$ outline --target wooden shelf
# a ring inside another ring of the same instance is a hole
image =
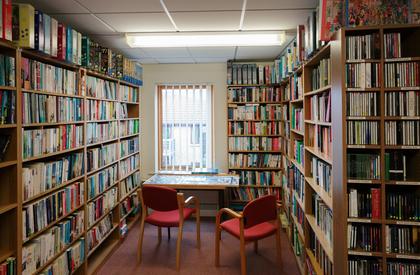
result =
[[[34,127],[51,126],[58,126],[67,125],[80,124],[84,124],[84,122],[82,119],[81,121],[77,121],[59,122],[54,122],[36,123],[32,123],[22,124],[22,127],[28,128],[30,127]]]
[[[380,87],[366,88],[357,88],[347,87],[346,90],[348,92],[378,92],[382,89]]]
[[[377,121],[381,120],[381,117],[379,116],[348,116],[347,115],[346,120],[375,120],[373,121],[377,120]]]
[[[11,161],[6,161],[0,162],[0,169],[9,167],[10,166],[16,165],[17,163],[17,161],[15,160]]]
[[[325,126],[331,127],[332,123],[331,125],[331,122],[313,121],[315,120],[304,120],[305,123],[316,125]]]
[[[381,224],[381,220],[379,219],[362,218],[358,218],[350,217],[348,219],[347,217],[347,222],[352,223],[364,223],[377,224]]]
[[[386,92],[393,91],[407,91],[420,90],[420,87],[393,87],[389,88],[386,88],[382,89]]]
[[[294,214],[291,211],[291,215],[290,215],[297,229],[298,233],[302,239],[306,239],[305,238],[304,232],[301,225],[298,221]]]
[[[258,171],[273,170],[281,170],[281,168],[277,167],[230,167],[227,169],[232,170],[254,170]]]
[[[129,155],[121,156],[119,160],[120,161],[121,161],[130,157],[134,156],[141,153],[139,152],[141,151],[136,151],[136,152],[128,154]]]
[[[392,253],[386,253],[385,257],[386,256],[388,258],[395,258],[402,259],[413,260],[420,261],[420,254],[410,254]]]
[[[245,119],[228,119],[228,122],[279,122],[283,120],[280,119],[247,119],[249,120]]]
[[[15,91],[17,90],[17,88],[12,86],[0,86],[0,90],[4,90]]]
[[[133,133],[135,134],[131,134],[119,137],[121,139],[125,139],[134,137],[138,137],[139,135],[139,133]]]
[[[310,249],[306,248],[306,254],[308,257],[316,273],[320,275],[323,274],[322,270],[318,262],[317,262],[315,257]]]
[[[382,257],[383,253],[379,252],[372,252],[362,251],[348,250],[348,255],[360,256],[377,257]]]
[[[276,105],[280,105],[280,102],[274,101],[247,101],[245,102],[229,102],[226,104],[235,104],[239,105],[250,104],[254,105],[257,104],[265,104]]]
[[[105,242],[108,238],[115,230],[117,227],[118,229],[118,224],[114,224],[112,228],[110,230],[104,237],[104,238],[97,243],[92,249],[88,251],[88,257],[90,257],[97,249],[97,248],[101,246],[101,244]],[[108,255],[110,253],[103,253],[104,255]],[[118,242],[118,240],[114,240],[117,242]],[[89,274],[91,274],[90,272]]]
[[[346,145],[347,148],[352,149],[381,149],[381,146],[379,145]]]
[[[303,98],[299,98],[299,99],[290,100],[289,102],[293,104],[296,103],[303,103],[304,98],[303,100]]]
[[[17,208],[18,204],[16,203],[10,203],[12,204],[4,205],[0,205],[0,215],[10,211]]]
[[[386,116],[385,115],[384,120],[392,120],[390,121],[399,120],[420,120],[420,116]]]
[[[347,179],[348,184],[349,183],[366,184],[381,184],[381,181],[376,179]]]
[[[117,137],[115,138],[114,138],[106,140],[93,143],[90,143],[85,146],[88,147],[92,147],[100,145],[107,143],[111,143],[117,141],[118,141],[119,138]]]
[[[291,158],[290,160],[293,165],[296,166],[301,173],[302,174],[304,174],[304,169],[302,165],[298,163],[295,159]]]
[[[86,96],[85,98],[89,100],[105,101],[112,102],[120,102],[116,99],[114,99],[102,98],[94,97]]]
[[[81,95],[68,94],[55,92],[52,92],[44,90],[36,90],[26,89],[22,89],[22,92],[27,93],[41,94],[46,95],[61,97],[65,97],[76,98],[84,99],[85,97]]]
[[[385,63],[400,62],[407,62],[416,61],[420,61],[420,57],[402,57],[400,58],[385,58],[384,61]]]
[[[87,175],[88,177],[100,171],[113,165],[118,163],[119,161],[120,160],[116,160],[112,162],[105,165],[100,168],[87,172]]]
[[[325,236],[325,233],[320,229],[316,223],[314,216],[307,214],[305,215],[309,225],[310,225],[318,240],[326,254],[330,260],[332,263],[333,261],[333,252],[330,245]]]
[[[387,180],[386,179],[385,184],[390,185],[401,185],[416,186],[420,186],[420,181],[399,181]]]
[[[88,221],[86,221],[88,226],[87,227],[87,231],[89,231],[98,224],[105,218],[115,209],[118,207],[119,203],[117,201],[116,204],[105,212],[91,224],[88,223]]]
[[[228,137],[280,137],[280,135],[260,135],[250,134],[236,135],[230,134],[232,135],[228,135]]]
[[[379,63],[382,61],[379,59],[358,59],[350,60],[348,59],[344,62],[349,63]]]
[[[0,129],[5,128],[15,128],[18,126],[15,124],[0,124]]]
[[[124,180],[130,176],[136,173],[140,168],[138,167],[132,170],[128,173],[122,176],[119,181],[123,181]]]
[[[93,197],[92,198],[88,198],[87,202],[85,203],[89,203],[95,200],[101,196],[105,193],[114,188],[118,187],[118,185],[119,181],[117,181],[115,182],[108,187],[104,189],[104,190],[97,194]]]
[[[415,226],[420,226],[420,221],[413,221],[401,220],[397,220],[387,219],[386,221],[385,219],[385,224],[394,225],[398,225]]]
[[[8,259],[9,257],[13,257],[15,255],[15,251],[11,250],[7,250],[0,253],[0,263],[2,263]]]
[[[229,150],[228,153],[260,153],[275,154],[279,154],[282,152],[280,151],[274,151],[270,150],[266,151],[260,150],[256,151],[258,150]]]
[[[86,123],[107,123],[117,121],[121,119],[111,118],[111,119],[99,120],[87,120]]]
[[[84,146],[80,146],[80,147],[73,148],[65,150],[63,150],[52,153],[45,154],[37,156],[30,157],[22,160],[22,162],[27,162],[31,161],[38,160],[50,157],[68,153],[73,152],[75,151],[84,149]]]
[[[327,85],[327,86],[322,87],[318,89],[314,90],[304,93],[304,96],[311,96],[317,94],[323,93],[328,91],[330,90],[332,86],[331,85]]]
[[[305,150],[307,151],[318,158],[331,165],[332,165],[332,162],[331,157],[325,154],[320,152],[316,149],[312,147],[306,146],[305,145]]]
[[[331,195],[329,194],[325,191],[320,186],[316,184],[313,178],[306,176],[305,179],[306,181],[309,185],[318,195],[323,201],[330,209],[331,210],[333,210],[333,205]]]

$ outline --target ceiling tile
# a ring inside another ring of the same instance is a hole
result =
[[[119,48],[121,49],[130,48],[126,41],[125,35],[123,34],[117,33],[113,35],[90,35],[90,38],[95,41],[104,45],[111,48]]]
[[[182,58],[156,58],[157,62],[163,64],[169,64],[186,63],[196,63],[194,59],[190,57],[184,57]]]
[[[165,13],[133,13],[125,14],[112,13],[108,14],[98,14],[96,15],[110,25],[119,32],[146,32],[169,31],[175,31],[170,21]]]
[[[286,0],[248,0],[247,3],[247,10],[260,9],[265,9],[269,10],[276,9],[289,9],[308,8],[313,9],[318,5],[319,1],[320,0],[292,0],[294,1]]]
[[[112,30],[105,24],[100,20],[94,16],[90,14],[62,14],[54,16],[58,21],[63,22],[70,25],[80,32],[87,34],[109,34],[116,33]]]
[[[310,10],[285,10],[281,11],[247,11],[244,20],[243,30],[279,30],[296,29],[296,25],[303,24],[310,13]]]
[[[88,13],[89,11],[87,10],[81,5],[76,1],[70,0],[53,0],[55,1],[47,0],[16,0],[18,1],[13,1],[13,3],[28,3],[32,4],[35,8],[40,10],[48,14],[67,13]]]
[[[197,63],[217,63],[226,62],[232,58],[215,57],[208,58],[202,57],[200,58],[194,58]]]
[[[194,58],[201,57],[207,58],[210,57],[223,57],[232,58],[234,57],[235,47],[192,47],[187,49],[189,50],[189,51]]]
[[[241,12],[236,12],[175,12],[171,13],[172,16],[176,24],[181,31],[218,31],[233,30],[237,30],[239,26]]]
[[[92,0],[77,0],[83,5],[88,8],[91,12],[96,13],[107,13],[130,12],[159,12],[163,11],[159,1],[157,0],[118,0],[114,1]]]
[[[138,48],[120,48],[119,50],[125,55],[129,58],[131,59],[146,58],[150,58],[151,56],[146,52],[142,49]]]
[[[187,48],[142,48],[142,49],[149,57],[158,58],[182,58],[186,57],[190,58],[191,56]]]
[[[225,11],[232,10],[241,11],[242,7],[243,0],[210,0],[212,1],[206,0],[165,0],[165,4],[170,12],[175,11]]]
[[[156,64],[159,62],[155,59],[151,58],[139,58],[141,59],[136,59],[134,60],[142,64]]]
[[[264,47],[238,47],[237,53],[236,55],[236,59],[273,59],[277,56],[278,56],[281,50],[281,48],[277,46],[273,47],[274,46],[266,46]]]

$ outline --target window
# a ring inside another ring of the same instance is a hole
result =
[[[159,148],[158,152],[159,156],[159,171],[190,171],[196,168],[212,168],[212,87],[209,85],[158,85],[158,98],[159,110],[158,114],[159,128]]]

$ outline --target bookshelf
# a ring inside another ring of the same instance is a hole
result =
[[[229,173],[240,175],[240,188],[230,189],[230,201],[233,207],[241,208],[250,200],[266,194],[275,194],[280,201],[281,179],[281,159],[280,140],[281,132],[280,87],[274,64],[260,63],[248,63],[228,62],[228,83],[227,87],[228,117],[227,121],[228,131],[228,153]]]
[[[138,202],[136,192],[140,184],[139,167],[140,150],[139,146],[140,134],[140,87],[124,81],[84,69],[72,64],[57,60],[31,50],[23,50],[6,41],[0,41],[2,69],[0,79],[0,93],[3,103],[0,115],[0,143],[2,147],[0,165],[0,219],[2,239],[0,243],[0,264],[15,265],[17,274],[37,274],[43,272],[66,273],[66,258],[71,257],[74,262],[70,274],[93,274],[122,240],[138,218]],[[48,254],[40,253],[41,246],[51,246]],[[59,243],[55,243],[59,236],[67,236]],[[41,255],[38,261],[31,259],[34,255]],[[27,267],[23,271],[23,261]]]

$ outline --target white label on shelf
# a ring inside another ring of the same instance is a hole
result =
[[[370,252],[367,252],[353,251],[349,251],[348,254],[353,255],[369,256],[370,256],[374,255]]]
[[[396,221],[396,224],[399,225],[410,225],[415,226],[420,225],[420,223],[418,222],[402,221]]]
[[[385,59],[385,62],[393,62],[406,61],[410,61],[413,59],[410,57],[405,57],[403,58],[397,58]]]
[[[420,260],[420,256],[412,255],[407,255],[397,254],[396,257],[397,258],[407,259]]]
[[[395,184],[404,185],[420,185],[420,182],[416,182],[404,181],[396,181]]]
[[[366,148],[366,145],[348,145],[349,148]]]
[[[420,147],[418,146],[408,146],[404,145],[400,147],[403,149],[417,149]]]
[[[367,180],[359,179],[361,180],[355,179],[349,179],[348,182],[351,183],[373,183],[373,181],[371,180]]]
[[[366,219],[352,218],[348,218],[348,222],[357,222],[366,223],[370,223],[373,221],[370,219]]]
[[[399,89],[404,90],[410,90],[408,91],[413,90],[419,90],[420,88],[420,87],[402,87]]]

